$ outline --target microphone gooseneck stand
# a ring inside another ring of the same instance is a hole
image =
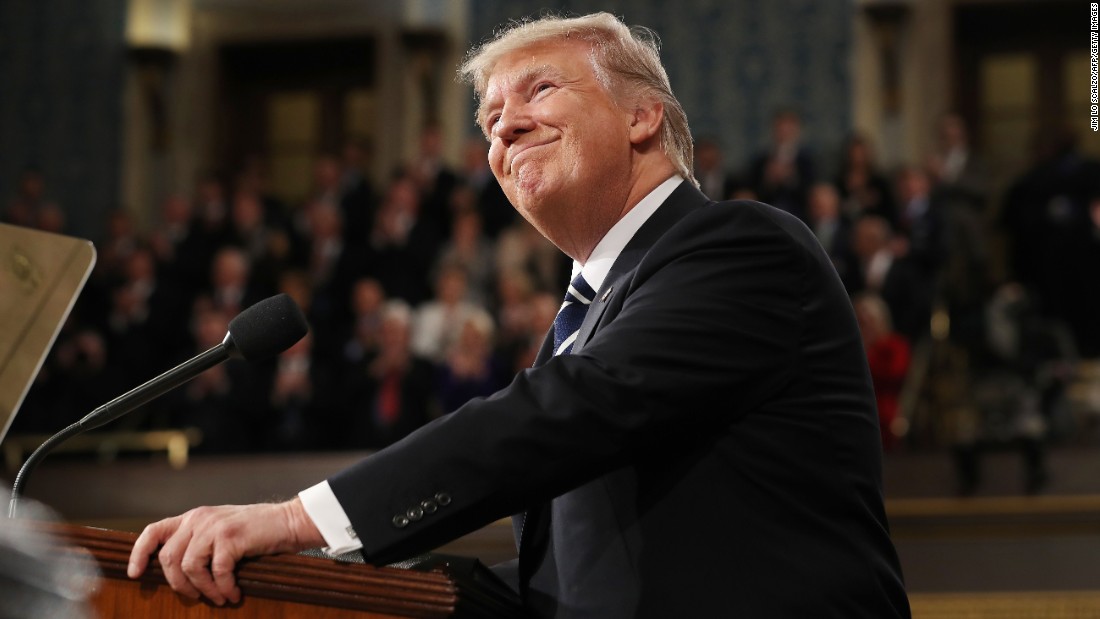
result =
[[[308,324],[300,309],[289,295],[282,293],[259,302],[243,311],[229,323],[229,331],[221,343],[97,408],[80,420],[52,436],[36,449],[19,470],[13,486],[9,508],[9,518],[16,518],[17,504],[29,473],[48,452],[59,444],[77,434],[106,424],[145,404],[190,380],[206,370],[232,357],[252,361],[274,357],[301,339],[308,331]]]
[[[228,334],[226,340],[193,358],[101,406],[79,420],[49,438],[33,452],[19,470],[12,488],[8,517],[14,519],[17,514],[17,505],[28,475],[50,450],[66,440],[82,432],[102,426],[149,402],[195,377],[200,373],[226,360],[231,356],[232,340]]]

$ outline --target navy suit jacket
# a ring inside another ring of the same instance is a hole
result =
[[[687,181],[677,188],[623,249],[589,310],[571,355],[551,357],[547,346],[535,364],[490,398],[477,399],[328,480],[361,539],[366,560],[383,564],[423,552],[509,514],[518,514],[520,591],[531,615],[541,617],[909,617],[909,608],[883,505],[880,438],[870,377],[850,302],[827,256],[807,228],[793,216],[757,202],[711,202]]]

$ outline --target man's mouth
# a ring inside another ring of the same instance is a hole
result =
[[[528,151],[544,146],[550,143],[550,141],[541,142],[523,145],[511,155],[508,166],[510,174],[514,171],[518,163],[522,163],[521,157],[525,159],[524,155],[528,154]]]

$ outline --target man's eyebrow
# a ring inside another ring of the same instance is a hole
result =
[[[547,63],[539,65],[526,67],[518,73],[513,81],[519,86],[524,86],[541,78],[546,78],[561,79],[562,74],[559,68],[554,65]]]

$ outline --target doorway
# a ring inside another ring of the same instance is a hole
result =
[[[338,154],[345,143],[355,141],[369,146],[375,142],[376,112],[376,46],[373,37],[227,44],[221,47],[218,54],[221,80],[219,113],[213,147],[219,168],[225,171],[237,171],[250,158],[266,165],[272,194],[285,204],[296,204],[305,198],[311,186],[313,163],[322,154]]]

